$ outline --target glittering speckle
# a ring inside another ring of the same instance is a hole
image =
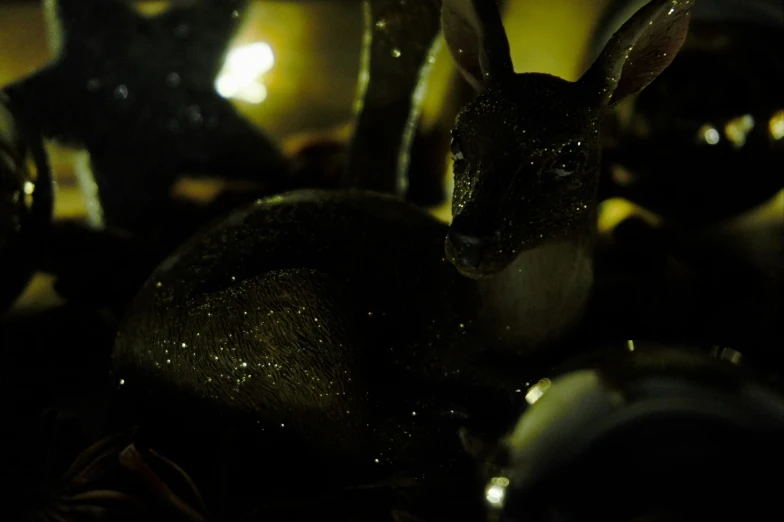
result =
[[[175,37],[179,38],[183,38],[187,37],[190,33],[190,27],[186,24],[183,23],[174,28],[174,33]]]
[[[179,74],[175,72],[167,74],[166,81],[166,85],[173,88],[180,86],[182,80]]]
[[[203,121],[203,117],[201,109],[198,105],[190,105],[186,110],[186,117],[188,121],[192,124],[196,126],[200,125]]]
[[[124,100],[128,97],[129,93],[129,88],[125,85],[121,84],[116,87],[114,93],[115,98],[116,98],[120,100]]]

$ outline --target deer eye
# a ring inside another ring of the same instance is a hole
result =
[[[466,164],[459,138],[454,130],[453,132],[450,146],[453,162],[453,170],[455,174],[462,174],[466,169]]]
[[[554,160],[549,170],[552,175],[557,178],[563,178],[571,176],[581,168],[584,160],[584,151],[582,150],[580,141],[566,146],[565,146]]]

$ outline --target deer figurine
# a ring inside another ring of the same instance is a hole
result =
[[[114,365],[119,391],[139,403],[146,396],[165,418],[175,407],[182,413],[188,398],[201,419],[211,407],[227,412],[259,425],[258,437],[295,437],[306,446],[382,465],[413,458],[409,437],[433,435],[425,410],[411,410],[423,388],[436,391],[443,382],[492,387],[520,385],[483,368],[487,354],[530,355],[563,338],[579,320],[592,288],[592,247],[599,168],[599,123],[606,110],[625,97],[641,90],[667,67],[686,36],[692,0],[655,0],[643,7],[614,35],[599,58],[576,83],[545,74],[514,74],[500,13],[493,1],[443,0],[441,19],[446,41],[463,75],[479,93],[458,115],[453,135],[455,189],[452,226],[443,225],[421,210],[392,196],[363,191],[301,190],[258,201],[193,238],[159,266],[129,308],[115,343]]]

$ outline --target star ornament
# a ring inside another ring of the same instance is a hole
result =
[[[287,184],[288,166],[279,149],[267,136],[238,114],[230,102],[215,91],[215,82],[223,64],[229,44],[242,19],[248,0],[172,0],[168,9],[156,17],[145,17],[127,0],[44,0],[56,59],[36,73],[4,89],[6,93],[31,125],[36,125],[46,137],[74,146],[83,146],[89,153],[106,224],[132,229],[154,219],[155,211],[165,206],[173,180],[184,173],[261,182],[271,190],[280,190]]]

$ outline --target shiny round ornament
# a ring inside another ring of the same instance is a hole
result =
[[[781,189],[781,166],[784,162],[784,61],[780,46],[784,32],[781,27],[734,21],[693,21],[686,43],[672,64],[631,103],[619,106],[612,130],[605,132],[606,145],[603,165],[608,192],[634,201],[672,220],[687,223],[704,223],[731,217],[767,201]]]
[[[527,406],[514,429],[501,443],[489,468],[485,496],[489,519],[502,522],[611,520],[622,521],[736,520],[759,513],[779,519],[774,475],[784,461],[784,396],[772,375],[751,372],[743,355],[734,349],[717,347],[701,350],[630,341],[555,371],[523,391]],[[727,491],[720,499],[710,492]]]

